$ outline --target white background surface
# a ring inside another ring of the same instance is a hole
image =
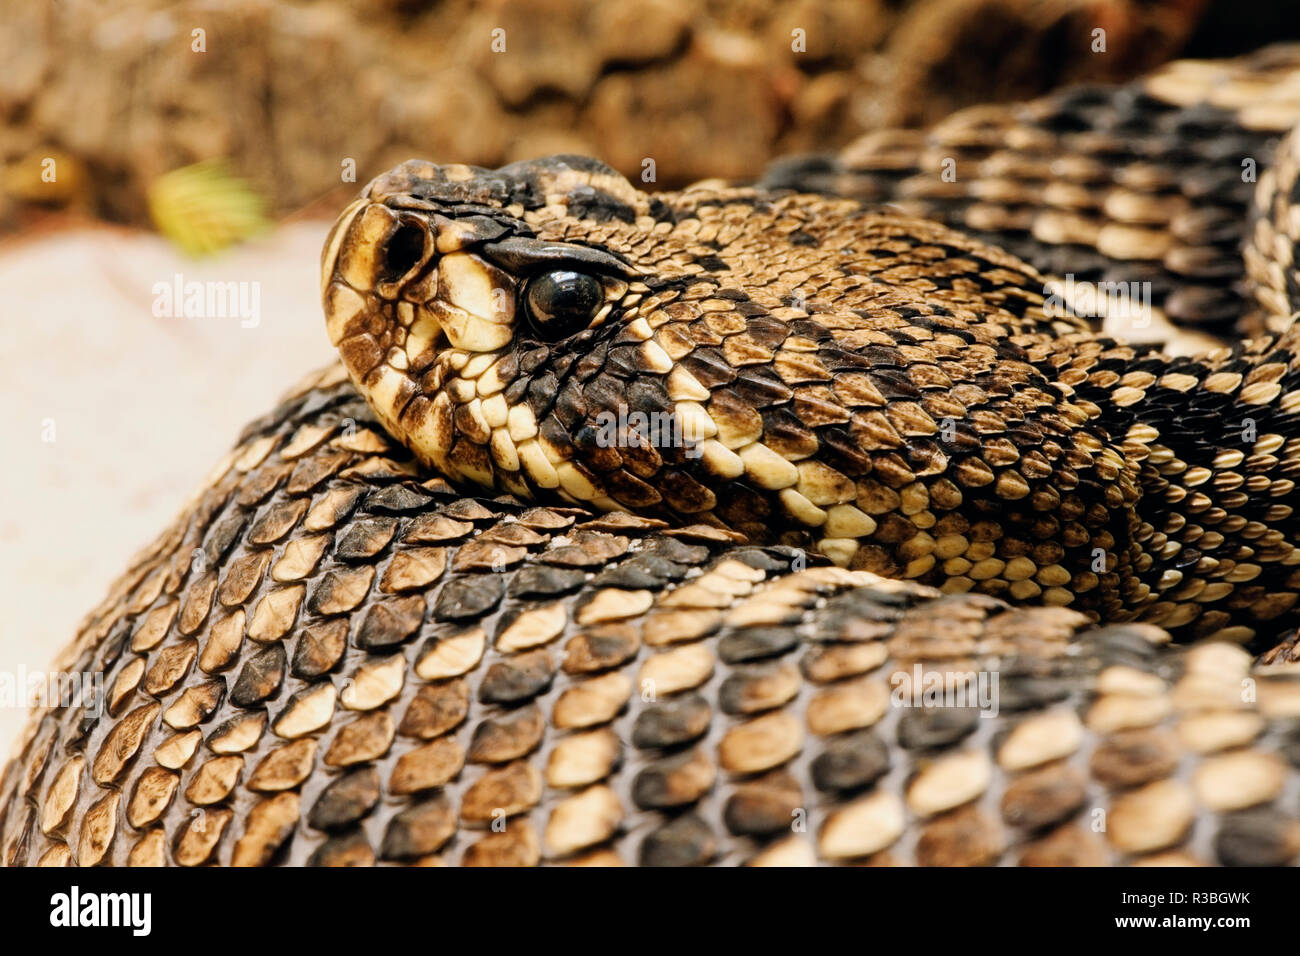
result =
[[[332,359],[319,307],[319,254],[327,223],[297,223],[218,258],[191,261],[157,236],[105,229],[77,229],[0,245],[0,447],[5,455],[0,476],[0,672],[44,670],[133,555],[166,527],[220,455],[230,448],[245,422],[263,413],[304,374]],[[260,325],[241,329],[238,319],[155,318],[153,284],[171,281],[178,271],[189,281],[260,281]],[[24,710],[0,703],[0,761],[9,753],[25,719]],[[42,441],[43,422],[54,419],[55,442]]]

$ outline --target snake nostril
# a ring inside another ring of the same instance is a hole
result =
[[[408,222],[399,226],[389,239],[383,253],[383,274],[381,278],[388,281],[396,280],[409,272],[420,260],[424,252],[425,232],[418,226]]]

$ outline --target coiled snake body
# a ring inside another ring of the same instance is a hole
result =
[[[595,160],[560,156],[493,170],[410,162],[376,179],[331,230],[321,263],[327,328],[344,362],[307,380],[246,434],[181,519],[132,565],[56,666],[103,676],[104,696],[91,707],[48,707],[36,713],[0,788],[0,856],[7,864],[740,863],[1090,864],[1132,862],[1284,863],[1300,852],[1293,800],[1300,688],[1287,663],[1251,663],[1295,627],[1300,568],[1294,511],[1300,377],[1292,334],[1295,146],[1280,138],[1300,117],[1298,52],[1281,48],[1226,64],[1178,64],[1125,90],[1067,91],[1039,103],[962,113],[925,136],[872,137],[838,157],[789,161],[751,188],[707,183],[678,193],[644,194]],[[1124,341],[1077,299],[1078,282],[1150,282],[1150,317],[1267,334],[1187,357]],[[1035,267],[1077,282],[1065,297]]]

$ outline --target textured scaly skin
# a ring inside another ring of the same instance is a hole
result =
[[[1097,628],[1068,608],[1013,608],[984,595],[952,595],[831,567],[801,567],[797,551],[755,548],[705,526],[666,530],[647,520],[465,497],[423,470],[379,427],[338,367],[306,383],[248,432],[189,510],[134,563],[55,667],[104,674],[103,714],[72,707],[38,709],[0,783],[0,857],[9,865],[705,863],[1070,864],[1291,861],[1300,845],[1293,805],[1300,685],[1288,666],[1256,671],[1241,648],[1219,642],[1169,649],[1164,633],[1143,624]],[[996,716],[955,706],[897,706],[919,675],[918,704],[928,686],[997,677]]]
[[[1046,281],[1024,263],[938,225],[817,197],[707,188],[647,197],[595,161],[558,157],[492,172],[411,162],[377,179],[340,220],[327,248],[323,276],[328,327],[352,378],[391,432],[440,474],[531,499],[557,500],[739,530],[755,542],[778,541],[819,551],[843,566],[968,592],[1076,608],[1098,621],[1141,620],[1195,637],[1269,641],[1291,623],[1300,582],[1294,497],[1295,354],[1265,339],[1199,356],[1176,358],[1086,331],[1083,322],[1045,302]],[[523,314],[529,266],[502,262],[506,248],[605,254],[612,263],[604,307],[591,327],[554,343],[542,340]],[[672,422],[667,441],[637,442],[633,417]],[[398,235],[420,250],[393,268],[389,251]]]
[[[961,863],[1290,862],[1300,848],[1292,801],[1300,688],[1288,665],[1252,669],[1247,652],[1221,640],[1171,648],[1155,621],[1187,637],[1270,638],[1290,620],[1293,349],[1270,341],[1179,360],[1095,336],[1069,314],[1045,315],[1043,279],[1020,260],[940,227],[838,201],[709,188],[647,198],[595,162],[568,158],[487,171],[411,163],[378,180],[333,232],[323,258],[327,321],[346,364],[311,379],[248,432],[179,521],[133,564],[55,666],[103,675],[102,709],[39,709],[0,783],[0,859],[9,864],[527,863]],[[608,305],[594,328],[558,343],[534,342],[518,302],[527,271],[555,252],[600,274]],[[688,421],[699,450],[596,442],[593,417],[619,404]],[[901,694],[997,678],[996,715]],[[439,476],[513,492],[516,498],[470,498]],[[1213,432],[1242,418],[1241,442]]]
[[[1290,148],[1274,163],[1277,141],[1300,121],[1296,76],[1300,74],[1300,47],[1282,44],[1236,60],[1176,62],[1120,88],[1071,87],[1029,103],[989,105],[959,111],[928,130],[882,130],[865,135],[838,155],[794,157],[773,164],[760,184],[890,204],[903,211],[939,221],[1019,255],[1046,275],[1086,281],[1151,282],[1154,323],[1139,327],[1121,318],[1113,327],[1129,337],[1146,336],[1166,317],[1178,326],[1226,334],[1263,332],[1269,317],[1289,316],[1294,309],[1277,296],[1261,296],[1257,310],[1241,309],[1241,281],[1248,275],[1256,288],[1286,288],[1278,270],[1294,275],[1289,244],[1274,244],[1272,233],[1257,234],[1251,220],[1252,197],[1266,208],[1277,191],[1278,232],[1293,242],[1297,230],[1284,211],[1294,204],[1289,190],[1275,191],[1269,166],[1293,167]],[[1257,254],[1241,257],[1243,237]]]

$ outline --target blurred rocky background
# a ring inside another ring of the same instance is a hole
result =
[[[410,155],[489,166],[558,151],[589,153],[634,176],[653,158],[660,188],[706,178],[751,176],[776,154],[834,148],[871,128],[923,124],[971,102],[1030,96],[1071,80],[1122,80],[1182,52],[1230,53],[1298,30],[1292,4],[1260,0],[728,0],[0,0],[0,228],[17,229],[31,207],[70,209],[119,222],[146,223],[148,185],[170,170],[210,158],[225,158],[282,214],[354,189],[344,170],[353,167],[357,184]],[[1105,30],[1105,53],[1093,52],[1095,29]],[[57,161],[58,178],[42,177],[46,159]]]

